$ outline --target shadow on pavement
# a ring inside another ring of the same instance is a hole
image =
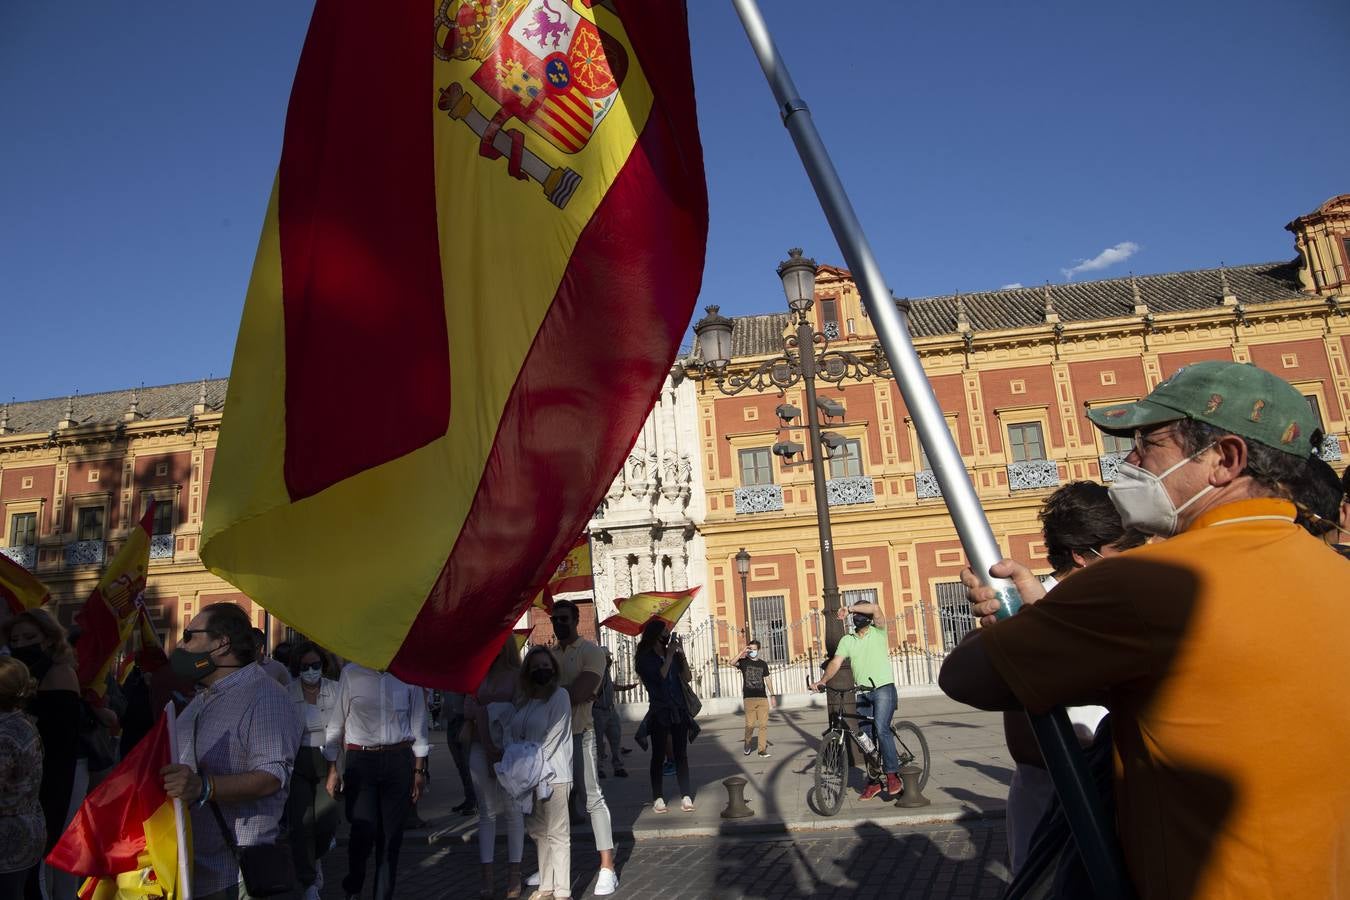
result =
[[[997,766],[966,759],[956,759],[956,765],[975,770],[989,778],[1005,785],[1010,785],[1014,771],[1013,769],[1005,766]]]

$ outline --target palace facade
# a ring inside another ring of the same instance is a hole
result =
[[[1350,339],[1350,195],[1342,195],[1288,224],[1299,256],[1291,261],[900,301],[925,368],[1001,548],[1048,571],[1036,515],[1043,498],[1060,484],[1079,479],[1110,481],[1129,444],[1097,432],[1084,415],[1090,407],[1136,400],[1181,366],[1200,360],[1250,361],[1290,381],[1306,396],[1326,431],[1324,458],[1338,461],[1346,450]],[[809,444],[805,428],[782,430],[774,409],[784,402],[806,411],[803,386],[726,395],[709,379],[700,386],[698,416],[707,510],[703,528],[714,617],[727,622],[721,653],[735,655],[735,635],[749,624],[773,660],[788,660],[819,650],[822,579],[810,466],[788,465],[770,449],[779,439]],[[847,440],[826,464],[837,576],[845,601],[878,601],[895,625],[888,632],[893,643],[943,652],[958,640],[971,624],[958,578],[966,559],[898,388],[889,376],[832,384],[817,382],[819,396],[844,404],[843,416],[827,427]],[[880,355],[876,335],[848,271],[827,265],[817,272],[813,325],[836,347],[874,361]],[[746,374],[783,352],[791,315],[786,312],[735,318],[728,376]],[[752,555],[744,597],[734,558],[742,547]]]
[[[1350,398],[1350,195],[1342,195],[1288,224],[1299,257],[1289,261],[901,301],[927,372],[999,543],[1009,555],[1045,565],[1035,512],[1048,492],[1074,478],[1109,480],[1128,446],[1097,432],[1084,417],[1088,407],[1137,399],[1182,365],[1205,358],[1251,361],[1287,379],[1305,394],[1326,430],[1325,458],[1338,461],[1346,451]],[[787,465],[769,449],[780,438],[806,443],[805,430],[781,431],[774,409],[783,402],[805,409],[802,386],[726,396],[710,381],[691,379],[695,366],[676,366],[626,463],[591,522],[599,617],[631,591],[706,585],[685,629],[705,628],[710,655],[735,656],[747,624],[775,662],[819,653],[821,574],[810,467]],[[58,617],[67,625],[152,497],[157,501],[147,604],[168,643],[203,605],[223,600],[241,602],[262,626],[265,614],[238,591],[204,569],[197,554],[227,382],[218,380],[0,405],[0,551],[33,570],[51,588]],[[957,640],[970,623],[958,579],[964,555],[898,389],[890,377],[818,385],[822,397],[843,404],[843,416],[829,427],[846,440],[827,465],[838,580],[847,600],[876,600],[896,624],[888,631],[894,644],[941,651]],[[875,360],[877,340],[848,271],[827,265],[818,272],[812,317],[831,345]],[[732,373],[743,373],[781,354],[790,319],[787,311],[734,319]],[[751,555],[744,597],[734,558],[742,547]]]

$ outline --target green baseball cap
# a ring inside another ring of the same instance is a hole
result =
[[[1221,428],[1225,431],[1302,458],[1310,456],[1321,441],[1320,428],[1305,397],[1284,380],[1249,363],[1206,361],[1184,366],[1140,401],[1091,409],[1086,414],[1095,425],[1109,434],[1125,436],[1139,429],[1188,418]]]

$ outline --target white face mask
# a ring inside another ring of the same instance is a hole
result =
[[[748,653],[749,658],[754,659],[758,658],[758,650],[754,649],[750,649]]]
[[[1156,475],[1138,466],[1125,462],[1120,463],[1114,480],[1108,490],[1110,499],[1120,514],[1124,526],[1162,537],[1169,537],[1176,533],[1178,515],[1200,498],[1216,488],[1208,484],[1178,507],[1174,505],[1162,481],[1169,475],[1190,462],[1215,445],[1211,444]]]
[[[300,677],[303,683],[310,685],[318,684],[322,677],[322,671],[318,669],[303,669],[300,673]]]

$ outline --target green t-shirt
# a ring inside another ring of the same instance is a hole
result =
[[[878,687],[894,683],[894,677],[890,659],[888,642],[884,630],[876,624],[867,627],[865,635],[845,635],[838,644],[836,655],[849,659],[855,683],[859,689],[869,689],[872,684]]]

